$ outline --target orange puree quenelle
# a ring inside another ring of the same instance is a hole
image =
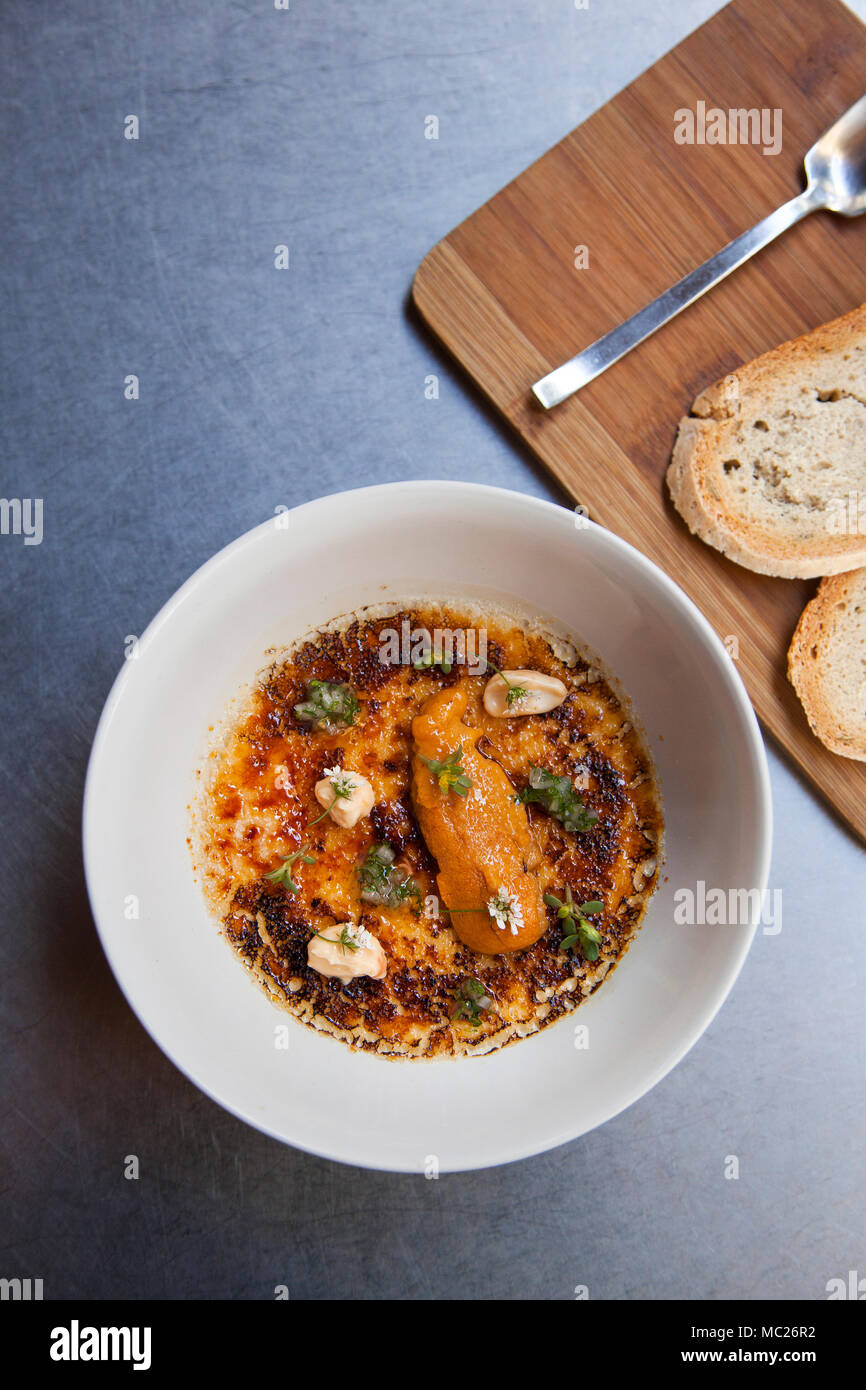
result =
[[[475,745],[483,732],[461,722],[467,705],[467,694],[460,684],[433,693],[413,720],[412,797],[416,816],[428,847],[438,864],[437,882],[443,905],[454,911],[449,919],[459,940],[474,951],[492,954],[520,951],[531,945],[545,933],[547,921],[536,871],[541,857],[524,806],[516,800],[514,789],[500,764],[480,753]],[[459,772],[472,783],[464,795],[448,785],[448,777],[440,778],[424,759],[442,765],[453,756],[460,747]]]

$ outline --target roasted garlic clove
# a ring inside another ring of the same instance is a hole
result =
[[[520,669],[502,671],[491,678],[484,689],[483,702],[486,712],[495,717],[506,717],[546,713],[560,705],[566,697],[567,689],[564,683],[555,677],[533,670]]]

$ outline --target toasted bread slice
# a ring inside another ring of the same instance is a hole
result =
[[[835,574],[866,565],[866,304],[849,313],[761,356],[704,390],[693,403],[692,415],[681,420],[667,478],[672,499],[691,531],[738,563],[760,573],[791,578]]]
[[[788,653],[788,675],[803,705],[812,730],[831,751],[856,760],[866,761],[866,568],[826,578],[801,616]]]

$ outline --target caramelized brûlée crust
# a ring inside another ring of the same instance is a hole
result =
[[[233,948],[275,1002],[308,1024],[359,1049],[394,1057],[432,1057],[487,1052],[550,1025],[592,993],[624,954],[658,881],[663,821],[652,763],[627,708],[596,664],[531,624],[520,624],[500,610],[461,612],[454,607],[423,604],[384,617],[360,615],[310,637],[269,667],[208,765],[198,817],[197,844],[206,893]],[[476,748],[501,766],[518,797],[528,785],[530,764],[571,779],[596,822],[586,832],[569,832],[539,804],[527,805],[532,834],[541,854],[537,870],[540,893],[605,904],[591,921],[602,936],[597,960],[587,961],[579,946],[560,948],[566,928],[549,905],[547,930],[532,946],[509,954],[481,955],[461,944],[437,895],[437,869],[415,818],[411,793],[412,720],[433,693],[459,683],[469,693],[463,723],[480,731]],[[529,669],[560,678],[568,691],[561,705],[545,714],[492,716],[481,701],[492,671],[474,675],[457,659],[450,670],[381,661],[383,635],[406,621],[415,630],[485,628],[487,659],[501,670]],[[307,965],[307,946],[315,931],[334,938],[348,920],[364,926],[380,940],[389,963],[383,981],[361,976],[346,983],[319,974]],[[349,768],[370,781],[374,792],[373,810],[349,829],[322,815],[313,789],[328,768]],[[350,685],[361,706],[355,723],[332,734],[313,729],[293,712],[313,678]],[[387,844],[419,890],[395,908],[362,902],[358,868],[372,845]],[[476,982],[488,1006],[458,1018],[456,1001],[467,982]],[[266,876],[303,847],[313,864],[295,860],[290,876],[298,891]]]

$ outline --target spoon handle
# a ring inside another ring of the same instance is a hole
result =
[[[822,204],[820,194],[811,187],[780,207],[753,227],[735,239],[629,319],[535,383],[531,390],[544,408],[555,406],[585,385],[710,289],[777,236]]]

